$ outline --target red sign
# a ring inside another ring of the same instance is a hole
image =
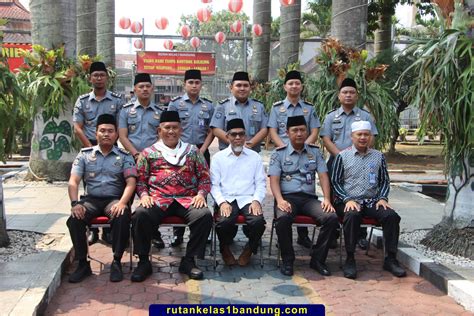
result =
[[[3,43],[2,46],[2,56],[6,56],[7,58],[8,63],[10,71],[15,72],[16,72],[18,68],[24,64],[24,60],[23,57],[20,57],[20,51],[21,49],[26,50],[31,50],[32,46],[31,44],[13,43]]]
[[[191,52],[137,52],[137,71],[151,74],[170,75],[184,75],[185,71],[189,69],[196,69],[201,70],[202,75],[215,75],[215,53]]]

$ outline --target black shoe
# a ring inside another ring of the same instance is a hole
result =
[[[90,229],[88,237],[88,244],[91,245],[97,242],[99,237],[98,234],[98,229]]]
[[[314,260],[312,259],[310,263],[310,267],[315,270],[320,274],[324,276],[330,276],[331,274],[331,273],[325,263],[323,263],[318,260],[314,259]]]
[[[194,259],[190,259],[185,257],[183,257],[180,264],[179,268],[179,272],[185,274],[187,274],[190,279],[200,280],[203,279],[203,273],[196,265]]]
[[[163,249],[165,246],[164,242],[161,237],[161,235],[159,236],[155,236],[153,240],[152,241],[153,246],[158,249]]]
[[[110,281],[113,282],[119,282],[123,280],[123,276],[121,262],[119,261],[113,260],[110,270]]]
[[[101,235],[101,239],[107,244],[111,245],[112,243],[112,238],[110,230],[104,228],[102,233]]]
[[[343,268],[344,277],[351,279],[355,279],[357,276],[357,272],[356,263],[354,258],[347,258]]]
[[[293,267],[293,263],[289,262],[283,262],[280,268],[280,271],[283,275],[288,276],[292,276],[294,274]]]
[[[69,276],[69,282],[72,283],[78,283],[80,282],[87,277],[91,275],[92,275],[91,267],[90,266],[90,262],[87,262],[83,264],[79,264],[75,271]]]
[[[362,250],[366,250],[368,247],[368,240],[365,238],[360,238],[358,241],[358,245]]]
[[[132,275],[131,276],[131,281],[134,282],[141,282],[145,280],[148,276],[152,274],[153,270],[152,271],[152,266],[150,261],[139,261],[137,266],[133,271]]]
[[[394,276],[399,277],[404,277],[406,276],[406,272],[405,269],[400,266],[398,260],[394,258],[385,258],[383,266],[383,269],[388,271],[392,273]]]
[[[171,244],[172,247],[178,247],[182,244],[184,240],[183,241],[183,236],[175,236],[173,242]]]
[[[306,237],[298,237],[297,242],[300,246],[301,245],[306,248],[310,249],[312,247],[312,243],[308,236],[304,236]]]

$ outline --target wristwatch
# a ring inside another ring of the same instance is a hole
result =
[[[73,207],[79,204],[79,201],[75,200],[73,201],[71,201],[71,207]]]

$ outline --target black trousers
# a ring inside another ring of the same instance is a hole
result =
[[[276,232],[278,237],[278,241],[283,261],[292,263],[295,259],[292,236],[292,225],[295,215],[302,215],[310,216],[321,224],[320,230],[316,244],[313,248],[312,256],[312,260],[317,260],[324,263],[328,253],[330,242],[334,237],[336,230],[339,225],[336,213],[327,213],[322,210],[320,201],[313,196],[303,193],[283,194],[283,198],[291,204],[292,212],[288,213],[280,210],[275,203],[274,210],[276,218]]]
[[[151,239],[154,231],[156,231],[163,218],[167,216],[175,215],[183,218],[190,228],[190,235],[186,250],[185,256],[190,258],[196,256],[199,258],[204,258],[206,243],[208,237],[212,226],[212,215],[208,208],[195,208],[191,206],[187,209],[175,201],[165,211],[156,206],[150,208],[138,207],[132,215],[132,225],[134,241],[134,250],[137,255],[149,255]]]
[[[220,216],[217,218],[216,231],[222,250],[222,246],[231,244],[233,239],[231,233],[236,225],[235,225],[238,215],[241,214],[245,217],[245,222],[248,227],[247,231],[249,240],[249,245],[253,253],[257,252],[260,240],[265,230],[265,225],[266,223],[264,219],[263,214],[259,215],[254,215],[249,212],[250,203],[240,209],[236,201],[231,202],[232,210],[229,217]]]
[[[78,219],[71,216],[67,219],[67,224],[71,237],[75,251],[75,258],[79,260],[86,260],[87,256],[87,247],[86,226],[90,224],[91,220],[96,217],[104,215],[109,217],[111,225],[112,243],[112,250],[115,258],[121,258],[129,240],[130,214],[130,208],[127,206],[124,214],[117,217],[111,218],[110,211],[111,207],[120,200],[117,198],[101,198],[86,196],[81,199],[81,202],[86,210],[84,219]]]
[[[343,217],[343,226],[346,252],[355,252],[356,243],[358,239],[361,222],[363,217],[369,217],[374,218],[381,223],[383,231],[383,235],[385,242],[385,248],[388,253],[397,253],[399,234],[399,225],[401,218],[394,210],[389,208],[386,211],[383,207],[375,208],[375,204],[371,207],[369,207],[362,205],[360,212],[352,211],[344,213],[345,203],[339,203],[335,206],[338,216]]]

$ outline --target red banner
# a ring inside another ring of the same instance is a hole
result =
[[[19,53],[21,49],[26,50],[31,50],[32,46],[31,44],[17,43],[3,43],[2,46],[2,56],[6,56],[7,58],[8,63],[10,71],[15,72],[16,72],[19,67],[24,64],[24,61],[22,57],[20,57]]]
[[[137,71],[151,74],[170,75],[184,75],[185,71],[189,69],[196,69],[201,70],[202,75],[215,75],[215,53],[191,52],[137,52]]]

